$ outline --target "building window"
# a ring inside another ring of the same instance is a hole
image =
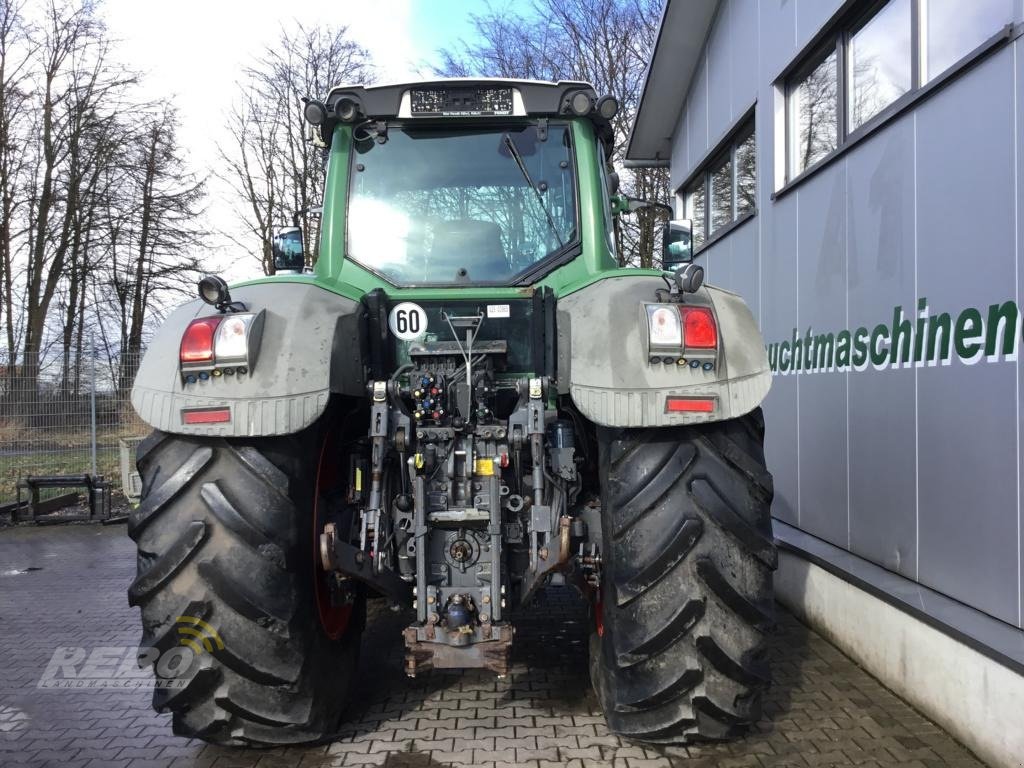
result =
[[[791,133],[794,142],[791,148],[792,172],[794,176],[838,148],[839,137],[837,91],[838,86],[836,62],[837,56],[834,50],[810,68],[809,72],[795,80],[791,85],[789,94]]]
[[[688,184],[684,186],[684,202],[685,216],[693,221],[693,245],[698,248],[719,232],[739,218],[756,210],[756,150],[753,119],[743,122],[741,127],[719,145],[720,151],[713,153],[712,159],[696,170]]]
[[[911,0],[892,0],[850,35],[848,55],[849,67],[849,129],[854,131],[887,106],[909,91],[912,86],[911,57],[908,53],[911,45]]]
[[[926,81],[940,75],[1012,20],[1014,0],[927,0],[921,0],[921,21],[925,32],[921,51],[925,64],[922,68]]]
[[[751,129],[750,134],[736,145],[735,153],[736,179],[736,208],[737,217],[753,212],[756,208],[756,148],[754,134]]]
[[[694,247],[698,247],[706,241],[706,210],[705,179],[703,173],[686,194],[686,216],[692,220],[692,230]]]
[[[884,2],[858,3],[815,48],[814,52],[792,66],[783,81],[786,103],[786,181],[790,181],[843,146],[854,135],[893,106],[957,64],[1014,19],[1014,0],[888,0]]]

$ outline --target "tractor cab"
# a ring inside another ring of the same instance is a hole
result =
[[[590,85],[575,82],[543,83],[526,81],[447,80],[426,84],[335,88],[325,102],[307,100],[304,113],[317,141],[328,150],[328,180],[324,204],[325,232],[318,275],[356,285],[382,280],[394,288],[532,285],[583,254],[588,262],[577,269],[580,274],[614,268],[606,161],[612,142],[611,120],[619,109],[614,96],[599,97]]]

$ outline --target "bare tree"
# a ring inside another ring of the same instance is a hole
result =
[[[88,331],[100,333],[120,369],[112,377],[124,389],[135,375],[147,318],[159,309],[161,293],[180,290],[198,271],[193,245],[204,185],[185,171],[172,108],[139,103],[136,75],[115,62],[113,46],[91,0],[48,0],[43,7],[0,2],[0,313],[4,329],[5,373],[0,384],[1,415],[31,420],[40,400],[40,373],[55,370],[64,397],[78,393]]]
[[[232,141],[221,147],[224,177],[234,191],[236,213],[244,225],[244,239],[231,235],[237,244],[248,249],[258,245],[258,257],[265,274],[274,274],[271,244],[274,228],[290,222],[292,213],[298,211],[304,234],[307,263],[312,265],[318,257],[319,231],[311,211],[321,206],[324,177],[324,152],[306,141],[302,97],[325,95],[332,86],[345,82],[368,82],[373,78],[368,53],[349,38],[347,28],[305,27],[298,25],[288,31],[283,29],[277,43],[244,73],[240,98],[227,120]]]
[[[194,246],[201,241],[201,232],[196,223],[206,184],[186,170],[181,149],[176,140],[177,120],[174,110],[167,106],[143,112],[136,110],[130,125],[122,126],[125,148],[113,173],[119,173],[112,186],[115,194],[108,196],[103,218],[106,226],[105,263],[102,280],[110,289],[110,302],[115,308],[118,324],[118,387],[125,392],[130,387],[139,363],[147,318],[155,297],[162,293],[190,291],[201,269]]]
[[[27,120],[27,107],[29,100],[28,73],[33,47],[26,34],[26,27],[21,5],[5,2],[0,5],[0,293],[0,314],[4,319],[8,357],[6,368],[8,378],[7,391],[11,391],[15,372],[15,351],[18,345],[17,330],[19,323],[14,304],[15,268],[14,257],[16,249],[15,234],[18,225],[17,218],[25,200],[20,193],[27,168],[28,155],[25,144],[21,139],[22,129]]]
[[[533,0],[520,12],[492,8],[472,20],[480,42],[442,51],[441,75],[450,76],[494,76],[551,80],[566,79],[589,81],[599,93],[612,93],[620,100],[621,109],[613,121],[615,140],[608,163],[619,171],[624,192],[652,201],[668,202],[668,174],[664,169],[622,170],[622,162],[626,137],[636,112],[642,82],[657,31],[661,6],[659,0]],[[643,209],[631,218],[616,222],[620,264],[651,267],[657,262],[658,239],[653,236],[655,209]]]
[[[60,283],[68,276],[75,244],[76,216],[95,166],[102,142],[90,141],[90,136],[103,129],[108,102],[116,100],[135,79],[112,65],[108,58],[109,42],[91,4],[60,4],[53,0],[47,5],[43,26],[38,31],[38,57],[40,64],[32,96],[35,124],[34,168],[29,190],[24,320],[20,374],[26,392],[35,392],[47,316]],[[78,269],[71,269],[72,277],[77,276]]]

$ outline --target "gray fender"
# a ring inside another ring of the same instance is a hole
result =
[[[255,364],[247,375],[220,376],[184,385],[179,368],[180,339],[191,319],[218,314],[214,308],[196,299],[174,310],[153,337],[142,360],[131,394],[131,402],[139,417],[153,428],[173,433],[238,437],[282,435],[297,432],[314,422],[325,409],[332,391],[360,395],[363,375],[356,320],[360,304],[312,284],[277,282],[232,288],[232,299],[243,302],[249,311],[266,313]],[[231,407],[231,421],[219,424],[183,424],[183,409],[226,406]]]
[[[685,304],[711,307],[716,318],[719,336],[719,354],[713,371],[649,362],[647,325],[639,305],[645,302],[657,302],[656,290],[667,286],[659,277],[639,276],[604,279],[558,300],[559,392],[569,394],[577,409],[590,421],[609,427],[655,427],[724,420],[739,417],[753,410],[765,398],[771,383],[767,354],[757,323],[742,298],[734,293],[707,285],[686,297]],[[715,412],[666,412],[666,398],[670,395],[712,397],[717,399]]]

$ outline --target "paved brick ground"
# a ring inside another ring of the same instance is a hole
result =
[[[134,550],[122,527],[77,526],[58,528],[23,528],[0,531],[0,766],[40,765],[75,766],[342,766],[372,764],[398,768],[438,768],[449,765],[600,766],[643,768],[668,765],[738,767],[858,765],[921,768],[980,765],[962,746],[906,705],[822,639],[782,611],[773,646],[775,684],[767,700],[765,718],[749,738],[734,744],[652,750],[625,743],[609,734],[589,686],[584,642],[588,631],[582,606],[562,590],[551,592],[543,605],[521,617],[513,672],[505,682],[483,673],[437,673],[411,682],[402,675],[399,631],[409,617],[384,612],[374,618],[368,630],[356,700],[347,725],[331,745],[273,750],[228,750],[172,736],[169,717],[151,711],[148,692],[112,690],[68,692],[37,689],[36,684],[56,646],[132,646],[140,636],[137,611],[128,608],[124,593],[134,571]]]

